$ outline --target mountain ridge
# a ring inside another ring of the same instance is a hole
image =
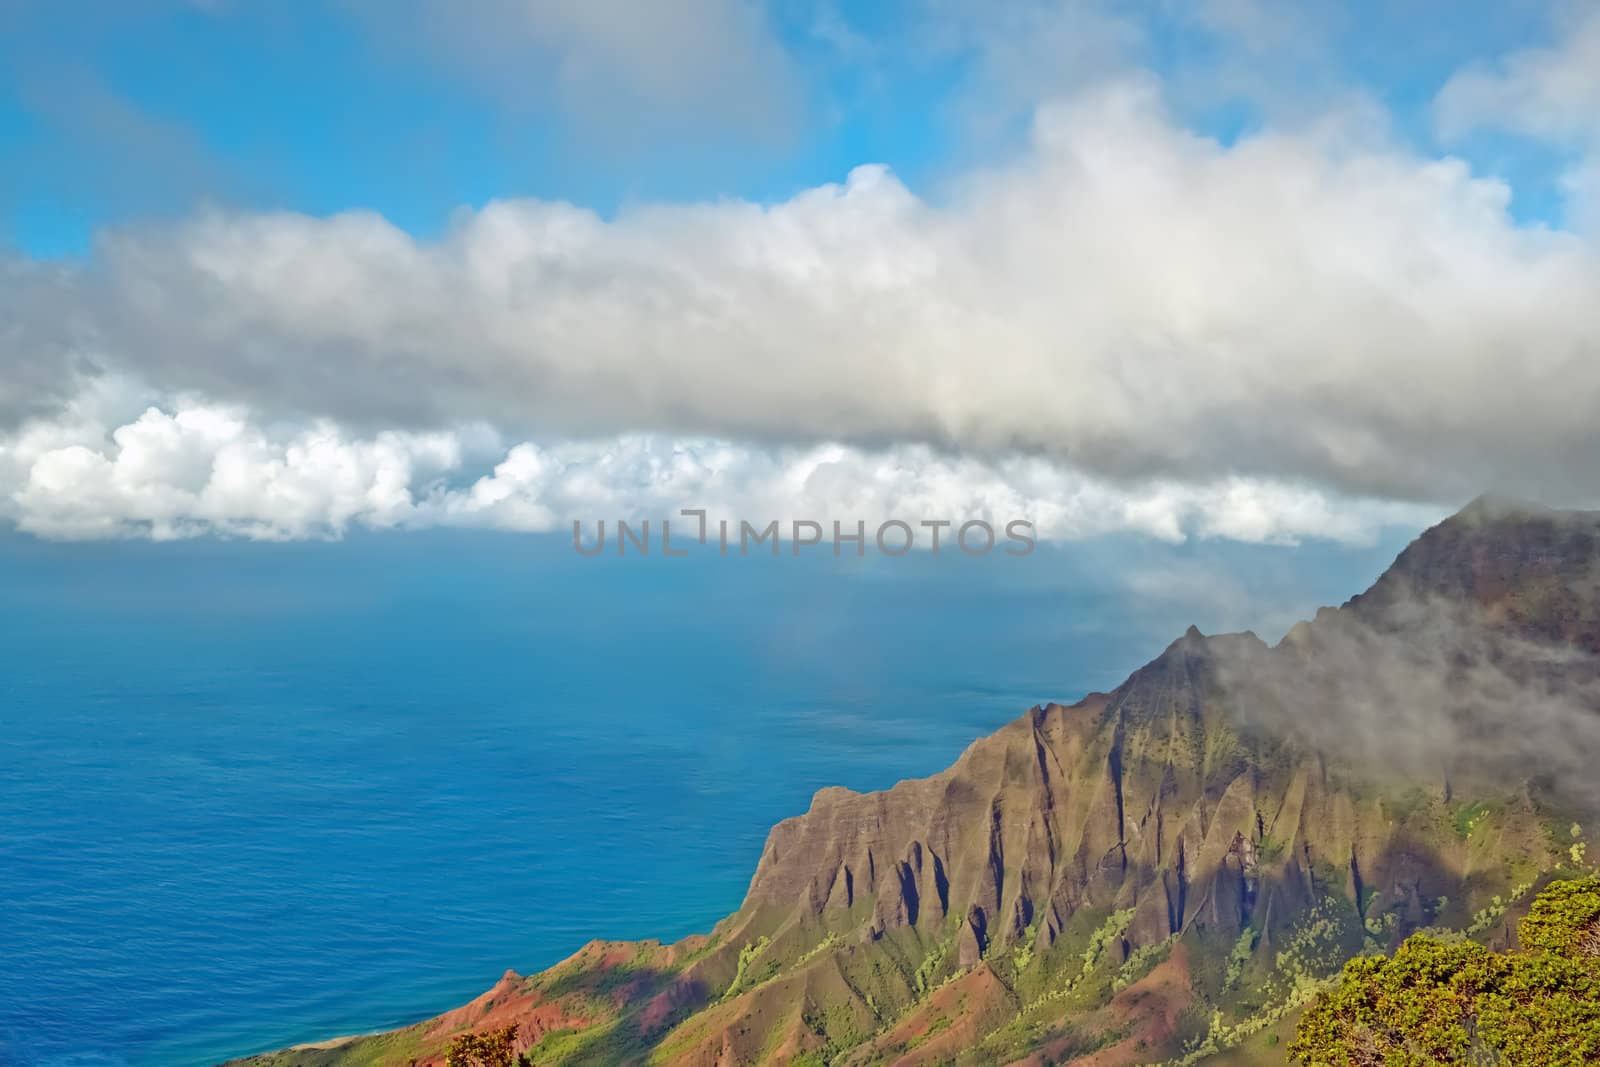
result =
[[[1518,778],[1442,734],[1480,735],[1508,705],[1544,724],[1540,744],[1566,731],[1591,749],[1600,632],[1600,515],[1535,511],[1481,498],[1416,538],[1368,590],[1294,628],[1272,647],[1251,633],[1206,636],[1193,627],[1112,691],[1038,706],[967,748],[946,770],[869,793],[819,788],[806,811],[771,828],[742,906],[708,933],[673,944],[597,942],[529,979],[511,972],[473,1004],[399,1032],[239,1061],[256,1065],[438,1063],[454,1034],[513,1023],[519,1051],[538,1063],[1040,1063],[1130,1064],[1219,1053],[1288,1020],[1320,979],[1357,951],[1390,946],[1407,931],[1442,924],[1505,940],[1508,905],[1570,858],[1558,831],[1596,809],[1552,762]]]

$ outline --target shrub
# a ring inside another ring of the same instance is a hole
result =
[[[518,1063],[527,1063],[526,1057],[517,1057],[514,1050],[518,1027],[515,1023],[499,1029],[483,1033],[470,1033],[461,1035],[453,1040],[446,1053],[446,1067],[514,1067]]]
[[[1520,927],[1521,951],[1496,954],[1469,940],[1447,941],[1421,934],[1410,937],[1392,957],[1364,957],[1349,961],[1336,988],[1318,994],[1301,1020],[1288,1051],[1297,1061],[1322,1067],[1356,1067],[1375,1063],[1393,1067],[1452,1067],[1482,1062],[1560,1067],[1600,1062],[1600,878],[1554,883],[1536,897]]]

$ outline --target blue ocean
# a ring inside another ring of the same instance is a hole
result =
[[[1411,533],[1398,531],[1371,548],[1250,548],[1222,543],[1084,542],[1017,559],[578,559],[566,539],[471,533],[369,534],[332,544],[47,544],[12,535],[0,546],[0,1062],[10,1067],[114,1064],[189,1067],[296,1042],[411,1023],[477,995],[509,967],[528,972],[554,963],[592,937],[673,939],[708,928],[739,903],[772,822],[803,811],[819,786],[874,789],[943,768],[968,744],[1039,702],[1112,686],[1193,622],[1210,631],[1252,626],[1274,640],[1293,619],[1366,586]]]

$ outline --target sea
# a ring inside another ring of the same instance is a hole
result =
[[[867,791],[943,769],[970,743],[1039,703],[1112,687],[1194,622],[1208,632],[1251,627],[1273,641],[1295,620],[1366,587],[1415,531],[1390,530],[1370,545],[1257,546],[1112,537],[1041,548],[1031,556],[873,558],[578,557],[568,538],[459,531],[360,533],[332,542],[273,544],[220,540],[62,544],[0,534],[0,1063],[7,1067],[194,1067],[298,1042],[407,1025],[475,997],[510,967],[526,973],[555,964],[591,938],[682,938],[738,907],[772,823],[805,811],[815,790],[833,784]]]

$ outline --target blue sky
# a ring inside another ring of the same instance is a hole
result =
[[[335,5],[188,5],[173,3],[120,12],[115,5],[37,4],[12,15],[0,131],[17,166],[5,190],[8,238],[34,255],[82,254],[98,226],[153,215],[178,215],[205,201],[323,213],[355,208],[375,209],[416,234],[437,233],[455,208],[518,195],[564,199],[610,211],[622,200],[714,196],[783,197],[802,187],[840,178],[857,162],[885,159],[914,174],[948,151],[949,134],[927,105],[950,89],[953,63],[941,61],[897,70],[888,81],[829,60],[800,27],[772,20],[786,47],[829,68],[806,72],[798,107],[759,131],[680,122],[682,115],[645,112],[594,130],[556,94],[523,96],[480,84],[451,58],[436,60],[352,10]]]
[[[666,100],[618,70],[616,100],[596,103],[548,72],[564,61],[627,65],[631,52],[581,30],[559,30],[507,60],[516,69],[503,78],[474,70],[474,58],[432,40],[416,4],[396,4],[387,13],[356,3],[154,2],[131,4],[73,1],[11,5],[0,50],[0,148],[11,162],[0,190],[7,242],[34,256],[83,255],[98,227],[182,215],[206,204],[326,213],[358,208],[377,211],[415,235],[437,235],[455,209],[506,197],[560,198],[610,213],[622,202],[732,197],[771,202],[843,176],[858,163],[885,162],[916,188],[929,188],[983,156],[1017,150],[1037,89],[1070,84],[1125,60],[1148,67],[1172,85],[1175,104],[1197,130],[1227,139],[1335,94],[1370,94],[1387,108],[1404,137],[1437,149],[1430,110],[1435,93],[1462,67],[1557,38],[1560,15],[1531,3],[1473,5],[1471,17],[1453,17],[1430,4],[1312,5],[1292,20],[1262,4],[1128,5],[1126,32],[1083,31],[1083,50],[1006,84],[1004,47],[985,37],[1008,22],[1110,19],[1102,10],[1068,17],[1046,4],[952,14],[951,5],[892,2],[843,5],[782,2],[750,7],[754,31],[769,40],[775,68],[752,113],[691,113],[700,100]],[[1565,155],[1518,138],[1480,136],[1450,146],[1483,172],[1516,178],[1518,217],[1559,223],[1562,211],[1554,180]]]
[[[17,1],[0,9],[0,521],[48,538],[338,537],[349,530],[460,526],[551,532],[578,518],[658,515],[705,503],[732,517],[1035,516],[1047,541],[1126,533],[1166,540],[1371,543],[1386,527],[1420,525],[1488,489],[1570,506],[1599,502],[1600,312],[1600,13],[1567,0],[1453,5],[1057,0],[841,2],[550,0],[142,0]]]

